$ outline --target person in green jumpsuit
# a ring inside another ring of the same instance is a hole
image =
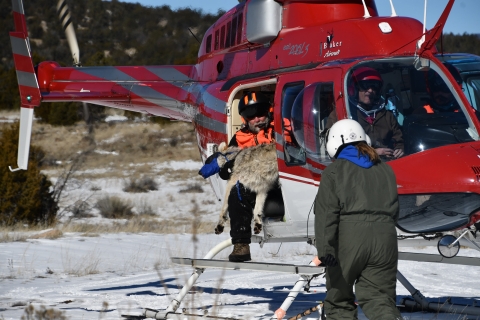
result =
[[[336,319],[340,320],[357,319],[357,306],[355,302],[355,294],[359,305],[369,319],[395,320],[403,318],[396,307],[396,280],[398,253],[397,238],[395,226],[399,211],[397,187],[394,173],[390,166],[382,162],[375,150],[368,144],[370,140],[359,123],[350,119],[344,119],[335,123],[327,134],[327,151],[334,160],[323,172],[315,203],[315,234],[318,257],[326,267],[326,281],[327,293],[325,301],[325,311],[326,319]]]

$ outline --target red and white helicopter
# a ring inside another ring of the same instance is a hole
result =
[[[455,257],[461,244],[480,250],[475,238],[480,219],[480,57],[469,54],[445,54],[435,48],[455,0],[449,1],[435,26],[427,32],[425,25],[415,19],[397,16],[391,0],[391,16],[379,17],[374,0],[245,0],[224,14],[203,36],[196,65],[83,67],[61,67],[57,62],[45,61],[34,67],[31,56],[22,0],[12,0],[15,29],[10,35],[21,98],[21,117],[18,162],[18,170],[26,170],[27,166],[34,108],[42,102],[79,101],[191,122],[194,126],[202,159],[206,159],[223,142],[227,142],[243,123],[237,110],[239,99],[248,91],[261,92],[269,96],[273,104],[277,153],[283,200],[273,204],[274,210],[265,212],[263,235],[253,236],[253,242],[314,242],[314,218],[312,204],[321,180],[322,171],[331,161],[327,154],[322,134],[329,114],[335,110],[338,119],[354,117],[349,100],[352,71],[360,67],[372,67],[381,74],[387,107],[393,111],[401,125],[405,143],[405,156],[388,162],[396,173],[401,211],[398,226],[399,245],[438,245],[441,255],[401,253],[399,258],[409,260],[480,265],[479,259]],[[192,264],[196,269],[184,288],[165,311],[145,309],[145,317],[165,319],[174,317],[184,296],[207,267],[279,271],[302,274],[300,280],[276,314],[276,318],[282,318],[301,287],[315,274],[321,272],[312,260],[311,266],[295,266],[254,263],[233,263],[211,259],[232,243],[228,239],[212,249],[203,260],[176,259],[175,262]],[[414,111],[422,107],[429,96],[429,80],[433,76],[452,94],[458,107],[457,112],[433,114],[418,114]],[[411,304],[438,310],[439,305],[430,303],[399,273],[399,279],[416,299]],[[284,143],[284,118],[291,120],[297,145]],[[216,175],[209,179],[218,199],[223,199],[225,182]],[[65,18],[64,27],[72,40],[73,28]],[[78,47],[72,41],[74,60],[78,63]],[[63,17],[67,17],[66,7],[58,5]],[[479,311],[472,306],[465,311],[479,315]]]

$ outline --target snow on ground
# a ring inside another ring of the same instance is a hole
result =
[[[149,234],[111,234],[88,237],[72,233],[56,240],[29,240],[25,242],[0,243],[0,318],[5,319],[21,319],[25,306],[31,303],[37,307],[44,306],[64,311],[68,319],[120,319],[120,314],[140,314],[143,308],[165,309],[192,272],[192,267],[171,265],[170,257],[203,257],[210,248],[226,239],[227,235],[199,235],[196,243],[190,234],[167,235]],[[198,279],[194,292],[188,295],[181,305],[187,312],[201,314],[202,309],[208,309],[209,313],[241,319],[269,319],[281,304],[299,276],[294,275],[257,272],[208,270]],[[480,297],[480,280],[477,267],[458,266],[400,261],[399,270],[427,297],[458,297],[470,303]],[[315,249],[306,244],[289,244],[266,244],[262,250],[257,244],[251,245],[253,261],[308,264]],[[291,317],[313,306],[325,297],[325,285],[323,277],[312,281],[310,293],[300,293],[286,316]],[[463,319],[457,314],[413,313],[403,313],[405,319]],[[409,293],[398,283],[397,295],[399,299]],[[216,258],[226,259],[230,249],[225,249]],[[469,249],[461,249],[467,254],[480,256]],[[303,319],[316,319],[319,315],[312,315]],[[430,249],[414,249],[423,252],[431,252]],[[360,320],[366,318],[360,311]]]
[[[24,315],[26,306],[31,304],[39,310],[42,306],[63,311],[68,319],[120,319],[122,314],[139,315],[144,308],[165,309],[175,297],[192,272],[192,267],[172,265],[171,257],[201,258],[215,245],[228,238],[228,234],[199,234],[196,241],[190,233],[165,235],[145,233],[135,234],[120,233],[89,236],[77,233],[66,233],[59,240],[32,239],[22,242],[0,243],[0,320],[20,319]],[[180,307],[191,313],[202,314],[204,308],[209,314],[245,319],[270,319],[286,297],[298,278],[294,275],[259,272],[206,270],[197,282],[194,290],[186,296]],[[107,194],[120,196],[138,205],[145,201],[156,209],[160,218],[191,216],[192,202],[200,204],[202,221],[211,222],[213,229],[220,207],[207,183],[202,178],[194,178],[187,181],[176,181],[159,174],[155,179],[159,185],[159,190],[143,194],[129,194],[122,191],[123,179],[94,179],[67,190],[68,200],[73,203],[76,199],[97,198]],[[454,297],[454,301],[458,301],[471,304],[480,298],[480,286],[479,267],[399,261],[399,269],[413,285],[427,297],[438,298]],[[253,261],[308,265],[316,250],[306,243],[285,243],[281,244],[265,244],[262,250],[258,244],[251,244]],[[286,319],[314,306],[325,298],[325,280],[321,277],[312,281],[310,293],[301,292],[288,311]],[[447,314],[403,312],[404,319],[466,319],[455,312]],[[192,161],[172,163],[154,164],[156,170],[198,170],[200,163]],[[185,187],[197,183],[201,184],[204,193],[180,193]],[[400,248],[404,251],[436,253],[436,248]],[[462,248],[459,255],[480,257],[480,252]],[[408,291],[398,282],[397,300],[409,295]],[[85,220],[91,223],[105,223],[105,219],[97,217]],[[216,258],[227,259],[230,248],[220,253]],[[313,314],[302,319],[317,319],[319,314]],[[367,319],[360,311],[359,319]]]

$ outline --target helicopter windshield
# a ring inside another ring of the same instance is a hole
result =
[[[455,67],[460,76],[462,90],[472,106],[476,111],[477,117],[479,117],[480,105],[480,57],[474,55],[464,54],[451,54],[445,55],[446,54],[436,56],[445,64],[449,64]]]
[[[464,79],[461,75],[461,70],[457,69],[458,65],[444,60],[444,64],[461,86],[472,105],[464,106],[459,98],[459,93],[454,90],[447,77],[433,61],[428,61],[431,67],[415,68],[414,57],[376,60],[358,64],[348,73],[345,82],[348,94],[348,103],[347,112],[349,117],[360,122],[371,139],[373,148],[380,148],[403,149],[406,155],[411,154],[446,145],[478,140],[478,134],[466,110],[473,106],[476,110],[480,105],[479,95],[480,81],[480,60],[469,67],[477,70]]]

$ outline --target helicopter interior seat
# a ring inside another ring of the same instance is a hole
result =
[[[238,106],[240,99],[240,97],[236,98],[232,101],[232,105],[231,110],[232,110],[231,115],[232,126],[231,127],[231,137],[236,132],[242,128],[242,126],[243,122],[241,117],[238,112]]]

